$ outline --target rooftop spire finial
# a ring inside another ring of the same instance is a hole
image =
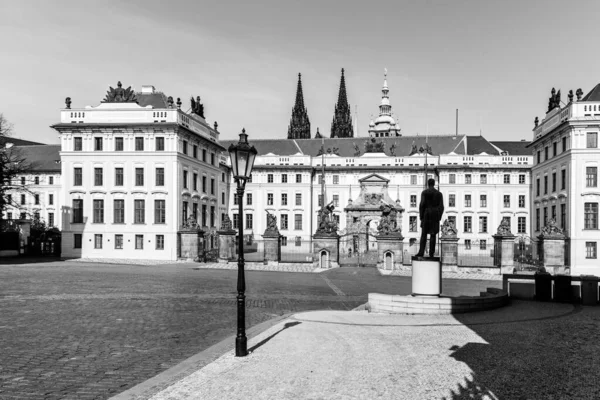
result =
[[[344,70],[342,67],[338,99],[334,111],[334,115],[331,127],[330,138],[339,137],[337,138],[345,137],[353,137],[354,135],[350,106],[347,99],[346,86],[345,81]]]
[[[298,73],[298,79],[295,103],[294,107],[293,107],[291,120],[288,129],[288,139],[311,139],[310,130],[310,123],[304,103],[302,86],[301,73]]]

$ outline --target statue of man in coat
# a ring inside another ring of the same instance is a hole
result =
[[[420,257],[424,256],[427,238],[428,233],[430,236],[430,240],[429,257],[433,257],[435,252],[436,237],[439,232],[440,223],[444,209],[442,193],[435,189],[435,179],[428,179],[428,188],[424,190],[421,195],[421,200],[419,208],[422,232],[420,242],[420,248],[416,256]]]

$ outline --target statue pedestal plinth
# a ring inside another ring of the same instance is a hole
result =
[[[263,237],[264,241],[264,260],[265,264],[272,265],[278,265],[280,258],[280,234],[273,235],[269,235],[265,234]]]
[[[501,274],[509,274],[513,273],[514,269],[514,251],[515,235],[503,235],[497,234],[493,235],[494,241],[494,251],[499,253],[495,255],[495,259],[498,265],[496,266],[501,268]]]
[[[338,259],[339,259],[339,235],[323,235],[315,234],[313,237],[313,268],[334,268],[339,267]]]
[[[554,235],[541,235],[537,237],[540,240],[543,253],[543,265],[547,272],[554,274],[562,274],[569,273],[569,267],[565,266],[565,243],[566,241],[564,236]]]
[[[190,230],[186,231],[180,231],[181,244],[180,257],[192,261],[197,261],[200,254],[201,248],[201,239],[202,235],[199,231],[195,230]]]
[[[422,257],[412,256],[412,296],[432,296],[439,297],[442,291],[442,274],[440,258],[438,257]]]
[[[222,263],[225,264],[232,260],[236,258],[234,246],[235,248],[235,237],[237,233],[235,230],[226,230],[224,231],[218,231],[219,237],[219,254],[218,263]]]
[[[458,237],[440,237],[441,245],[441,257],[442,267],[443,271],[456,272],[458,271]]]
[[[403,261],[403,238],[401,234],[392,234],[388,235],[383,235],[377,236],[378,254],[378,262],[377,266],[379,269],[390,270],[401,269]]]

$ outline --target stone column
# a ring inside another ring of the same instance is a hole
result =
[[[495,254],[495,258],[499,261],[499,265],[502,274],[509,274],[513,273],[514,267],[514,252],[515,236],[511,234],[507,235],[497,234],[493,235],[494,241],[494,249],[500,254]]]
[[[458,241],[459,239],[455,236],[450,236],[446,237],[440,237],[441,245],[441,253],[442,271],[451,272],[458,272]]]
[[[224,231],[218,231],[219,237],[219,254],[218,263],[227,263],[231,261],[235,260],[235,237],[237,233],[235,230],[226,230]]]
[[[398,233],[399,234],[381,235],[377,236],[378,256],[378,261],[377,266],[379,269],[392,270],[401,269],[403,261],[403,239],[402,235]],[[391,261],[389,258],[391,254]]]
[[[272,265],[278,265],[280,260],[280,235],[273,234],[269,235],[263,235],[264,245],[264,260],[265,264]]]
[[[339,260],[339,236],[336,234],[326,234],[328,235],[315,234],[313,237],[313,268],[335,268],[339,267],[338,258]],[[323,266],[322,263],[328,264]]]

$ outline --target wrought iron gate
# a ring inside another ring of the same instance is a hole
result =
[[[377,240],[375,236],[369,233],[347,233],[339,237],[339,263],[341,267],[347,266],[348,267],[376,267],[378,260],[378,251]]]

